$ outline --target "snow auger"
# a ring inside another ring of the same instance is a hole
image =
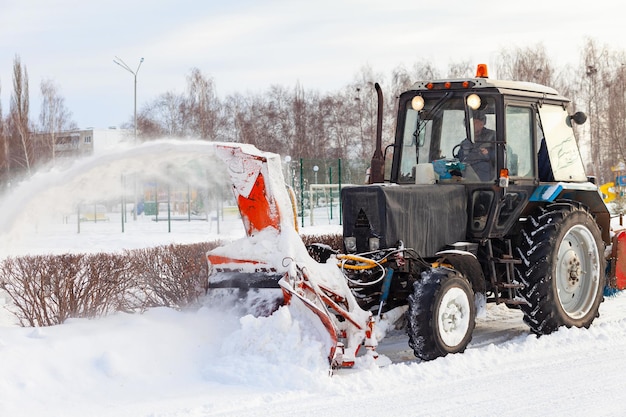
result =
[[[374,335],[374,320],[371,312],[361,309],[350,290],[341,271],[333,261],[322,264],[312,259],[298,234],[296,220],[292,207],[292,200],[283,181],[279,155],[262,152],[251,146],[238,144],[218,144],[215,153],[225,162],[232,181],[233,189],[245,228],[247,237],[210,251],[207,255],[210,268],[209,279],[209,290],[211,298],[228,297],[246,312],[257,316],[270,314],[282,305],[306,307],[315,317],[314,321],[327,337],[329,363],[333,368],[352,366],[361,345],[365,345],[371,355],[375,357],[377,341]]]

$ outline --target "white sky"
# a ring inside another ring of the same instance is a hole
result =
[[[214,79],[218,93],[222,97],[235,92],[262,92],[273,84],[293,86],[298,82],[307,90],[333,91],[350,83],[362,67],[367,65],[386,76],[398,65],[410,66],[422,59],[445,69],[450,62],[486,62],[495,67],[494,59],[503,48],[528,47],[542,43],[556,64],[577,64],[586,37],[619,51],[626,49],[622,17],[611,0],[598,0],[581,6],[578,1],[547,1],[531,0],[513,3],[496,0],[468,2],[458,0],[434,2],[391,0],[318,0],[314,1],[282,0],[253,1],[135,0],[97,2],[70,0],[0,0],[0,84],[3,115],[9,111],[14,57],[18,54],[28,71],[30,85],[31,119],[38,119],[41,80],[50,79],[56,83],[79,127],[103,128],[131,121],[133,110],[133,76],[112,62],[119,55],[132,69],[136,68],[142,56],[145,60],[138,74],[137,100],[139,109],[165,91],[184,92],[187,74],[195,67]]]

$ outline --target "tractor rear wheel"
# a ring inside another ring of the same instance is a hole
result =
[[[517,250],[523,262],[516,267],[516,280],[523,285],[518,294],[527,302],[519,306],[524,314],[524,320],[535,334],[549,334],[562,326],[571,327],[588,327],[598,315],[599,306],[603,299],[604,282],[603,275],[603,254],[604,246],[599,228],[593,217],[585,207],[573,202],[559,202],[542,209],[528,218],[521,236],[521,241]]]
[[[446,268],[435,268],[422,273],[422,278],[414,283],[414,292],[408,298],[409,305],[407,330],[409,338],[409,344],[418,358],[427,361],[453,353],[463,352],[470,341],[475,324],[476,310],[473,291],[469,281],[456,271]]]

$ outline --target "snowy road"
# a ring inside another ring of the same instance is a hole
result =
[[[117,315],[97,320],[73,320],[61,326],[33,330],[15,327],[0,327],[0,416],[161,416],[166,417],[231,416],[318,416],[333,415],[376,416],[517,416],[525,415],[622,416],[626,409],[622,396],[626,388],[626,293],[606,299],[601,308],[601,317],[588,329],[563,329],[551,335],[538,338],[530,334],[517,311],[489,305],[486,317],[479,319],[473,340],[466,352],[424,363],[414,360],[402,333],[392,335],[381,344],[379,351],[393,360],[393,364],[381,368],[365,363],[358,364],[357,369],[337,372],[332,378],[327,375],[326,363],[316,343],[285,308],[270,318],[246,318],[242,320],[208,309],[192,312],[178,312],[166,309],[155,309],[143,315]]]
[[[327,390],[297,399],[297,407],[289,401],[279,401],[258,407],[247,406],[215,415],[255,416],[265,410],[275,416],[290,416],[296,409],[299,416],[313,416],[332,415],[342,410],[350,415],[369,416],[518,416],[526,415],[585,416],[623,416],[626,412],[626,405],[622,398],[626,383],[626,319],[626,296],[622,294],[608,299],[601,307],[601,316],[590,329],[563,329],[552,335],[539,338],[533,336],[522,322],[520,313],[503,307],[489,306],[487,317],[478,320],[473,340],[465,353],[446,357],[432,362],[420,363],[413,358],[405,335],[397,334],[382,342],[379,351],[394,361],[393,365],[373,370],[338,372],[331,380],[333,395],[327,395]]]

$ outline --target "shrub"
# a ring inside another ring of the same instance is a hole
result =
[[[180,309],[197,304],[208,288],[208,272],[206,252],[222,244],[220,241],[192,244],[175,244],[144,249],[127,250],[120,254],[103,253],[95,254],[72,254],[25,256],[6,259],[0,263],[0,289],[4,290],[13,301],[19,324],[23,326],[49,326],[63,323],[67,318],[98,317],[117,311],[132,312],[143,311],[147,308],[162,306]],[[343,241],[340,235],[302,236],[304,244],[321,243],[340,251]]]
[[[80,254],[27,256],[7,259],[0,265],[0,288],[6,291],[14,303],[19,323],[24,326],[47,326],[63,323],[68,317],[92,317],[104,315],[111,312],[129,309],[124,295],[132,285],[124,257],[120,255],[110,254],[85,255]]]
[[[173,245],[137,250],[129,252],[129,260],[133,267],[137,287],[141,289],[141,293],[143,297],[142,308],[161,306],[180,308],[194,304],[202,295],[206,294],[208,286],[208,270],[206,254],[210,245],[206,244]]]
[[[130,250],[120,254],[101,253],[97,254],[72,254],[25,256],[5,259],[0,265],[0,288],[8,294],[15,306],[14,311],[21,326],[47,326],[59,324],[72,317],[98,317],[117,311],[133,312],[156,306],[182,308],[195,302],[207,290],[207,274],[206,251],[219,245],[219,242],[185,245],[173,245],[137,250]]]

